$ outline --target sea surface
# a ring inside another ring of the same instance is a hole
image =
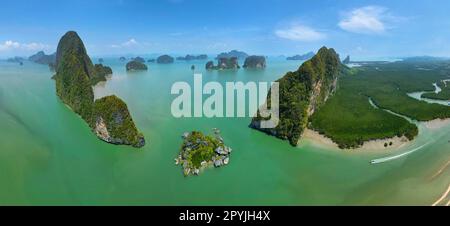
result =
[[[267,70],[214,71],[210,72],[204,70],[205,61],[179,62],[169,65],[148,64],[148,72],[126,72],[125,63],[114,58],[105,58],[104,64],[112,67],[114,73],[111,79],[96,88],[96,97],[114,94],[125,100],[136,124],[146,137],[147,145],[141,149],[108,144],[97,139],[83,120],[69,109],[57,98],[52,73],[47,66],[26,62],[23,66],[0,61],[0,205],[266,205],[430,205],[440,198],[450,183],[450,172],[448,168],[438,173],[450,159],[450,123],[438,128],[431,128],[419,123],[420,134],[412,143],[398,150],[360,151],[345,151],[320,146],[309,140],[302,140],[298,147],[291,147],[288,143],[248,128],[251,118],[174,118],[171,113],[171,103],[176,96],[170,93],[172,85],[180,80],[193,84],[193,73],[190,68],[193,63],[197,73],[202,73],[204,82],[217,81],[223,84],[228,81],[273,81],[281,77],[288,71],[296,70],[302,62],[269,59]],[[205,170],[200,176],[184,177],[180,166],[174,165],[174,158],[178,155],[184,132],[195,130],[210,133],[214,127],[220,129],[226,144],[233,149],[229,166]],[[373,159],[388,159],[397,155],[401,156],[378,164],[370,164]]]

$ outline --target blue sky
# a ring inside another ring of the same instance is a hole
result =
[[[324,45],[335,48],[341,55],[349,54],[357,58],[423,55],[450,56],[450,1],[443,0],[425,1],[408,1],[404,0],[388,1],[341,1],[331,0],[313,1],[291,0],[135,0],[73,0],[69,1],[53,0],[17,0],[13,1],[2,1],[0,11],[0,56],[28,55],[39,50],[50,52],[55,51],[59,38],[68,30],[76,30],[84,41],[89,53],[93,55],[107,55],[169,53],[173,54],[202,53],[214,54],[235,49],[243,50],[251,54],[280,55],[298,54],[316,50]]]

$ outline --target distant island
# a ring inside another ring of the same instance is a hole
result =
[[[137,56],[139,57],[132,58],[133,61],[136,61],[141,63],[145,63],[145,59],[141,57]]]
[[[44,51],[39,51],[39,52],[29,57],[28,60],[35,63],[47,65],[55,65],[56,57],[56,53],[54,53],[50,55],[46,55]]]
[[[220,131],[218,129],[214,129],[214,136],[205,135],[201,132],[195,131],[189,133],[187,132],[182,136],[183,142],[178,156],[175,160],[176,165],[181,165],[183,168],[183,172],[185,176],[194,175],[199,175],[201,171],[208,167],[221,167],[229,164],[230,159],[230,155],[233,150],[229,147],[225,146],[223,139],[220,135]]]
[[[122,61],[122,62],[128,60],[124,57],[120,57],[119,60]]]
[[[404,61],[411,62],[429,62],[438,61],[449,60],[449,58],[442,57],[428,56],[411,56],[413,57],[408,57],[400,58]]]
[[[56,74],[54,77],[56,85],[56,92],[59,98],[76,113],[80,115],[88,124],[99,139],[109,143],[121,145],[131,145],[135,147],[141,147],[145,145],[145,140],[142,134],[137,130],[126,105],[121,99],[116,96],[108,96],[94,101],[94,95],[92,86],[96,84],[111,71],[102,65],[94,66],[86,51],[84,44],[76,32],[70,30],[60,40],[57,48],[56,59]]]
[[[266,66],[266,57],[262,56],[250,56],[246,58],[244,63],[243,68],[256,69],[264,69]]]
[[[288,60],[301,60],[303,61],[311,59],[313,56],[314,58],[315,53],[313,52],[309,52],[303,55],[297,55],[290,57],[285,58]]]
[[[22,57],[15,56],[17,57],[9,58],[8,57],[7,62],[14,63],[22,63],[26,60]]]
[[[205,60],[209,57],[205,54],[197,55],[198,56],[193,55],[189,55],[189,54],[184,57],[177,57],[176,59],[180,61],[184,61],[199,60]]]
[[[233,50],[229,52],[224,52],[217,55],[216,60],[223,58],[233,58],[242,59],[242,60],[248,57],[249,55],[243,51]]]
[[[174,58],[168,55],[161,55],[163,56],[159,56],[156,61],[159,64],[169,64],[174,63]]]
[[[131,61],[126,64],[126,70],[129,71],[135,71],[144,70],[148,70],[147,64],[146,66],[143,62],[142,62],[134,60]]]
[[[206,63],[205,68],[208,70],[229,70],[229,69],[233,70],[240,69],[240,68],[237,57],[233,57],[229,58],[222,58],[218,59],[218,65],[215,66],[213,61],[210,61]]]
[[[151,63],[155,63],[157,61],[154,59],[148,59],[147,62]]]

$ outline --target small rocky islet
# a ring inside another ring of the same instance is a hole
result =
[[[243,68],[254,69],[264,69],[266,66],[266,57],[264,56],[254,56],[256,55],[247,57],[244,63]]]
[[[229,164],[232,149],[224,144],[224,142],[219,130],[215,128],[214,130],[214,135],[205,135],[201,132],[196,131],[186,132],[182,135],[183,143],[181,146],[179,155],[175,160],[175,164],[183,167],[183,172],[184,176],[199,175],[201,171],[209,167],[213,167],[218,168]]]
[[[148,70],[147,64],[146,66],[143,62],[142,62],[134,60],[131,61],[126,64],[126,70],[129,71],[139,71]]]
[[[174,58],[168,55],[162,55],[160,56],[156,59],[156,62],[159,64],[170,64],[174,63]]]

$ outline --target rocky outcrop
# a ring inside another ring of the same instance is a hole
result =
[[[350,61],[350,56],[348,55],[343,61],[342,63],[344,64],[348,64],[352,61]]]
[[[54,77],[56,85],[56,91],[59,98],[75,112],[81,116],[88,124],[99,138],[111,143],[132,145],[136,147],[141,147],[145,142],[143,136],[137,130],[132,120],[125,103],[115,96],[105,97],[94,102],[94,97],[92,85],[94,85],[108,74],[112,73],[111,68],[98,64],[93,66],[91,60],[87,54],[83,43],[76,32],[70,31],[65,34],[61,39],[58,45],[58,50],[56,54],[56,74]]]
[[[239,63],[238,65],[238,60],[236,57],[233,57],[229,58],[220,58],[218,61],[218,65],[216,66],[213,65],[215,64],[211,61],[207,62],[206,66],[204,67],[208,70],[226,70],[231,69],[235,70],[240,68]]]
[[[190,133],[187,132],[182,135],[183,142],[180,153],[175,160],[176,165],[181,165],[183,168],[183,172],[185,176],[194,175],[199,175],[200,172],[208,167],[213,166],[218,168],[229,164],[232,149],[224,145],[223,139],[220,135],[220,131],[214,128],[214,136],[205,135],[200,132],[194,131]]]
[[[238,63],[238,58],[236,57],[233,57],[229,58],[220,58],[218,62],[218,65],[219,69],[239,69],[240,67]]]
[[[315,54],[314,52],[310,52],[308,53],[307,53],[303,55],[297,55],[290,57],[285,58],[288,60],[301,60],[303,61],[311,59]]]
[[[129,62],[126,65],[126,70],[129,71],[135,71],[144,70],[148,70],[148,68],[144,63],[137,61],[134,60]]]
[[[243,66],[244,68],[257,69],[262,69],[266,67],[266,58],[263,56],[248,56],[245,61]]]
[[[250,127],[285,140],[289,140],[291,145],[296,146],[301,137],[311,115],[326,102],[328,98],[336,89],[337,79],[342,70],[342,66],[339,57],[334,50],[323,47],[318,52],[313,58],[303,63],[297,71],[293,72],[289,72],[282,78],[276,81],[279,83],[279,124],[274,128],[261,128],[261,121],[265,119],[258,114],[253,118]],[[267,101],[269,103],[270,94]]]
[[[145,144],[145,140],[142,134],[138,132],[132,119],[127,106],[121,99],[115,96],[109,96],[102,98],[95,101],[93,113],[93,118],[95,121],[94,131],[99,138],[104,141],[110,143],[120,145],[131,145],[134,147],[143,147]]]
[[[159,56],[156,61],[157,61],[158,64],[169,64],[174,63],[174,58],[168,55],[161,55],[163,56]]]

